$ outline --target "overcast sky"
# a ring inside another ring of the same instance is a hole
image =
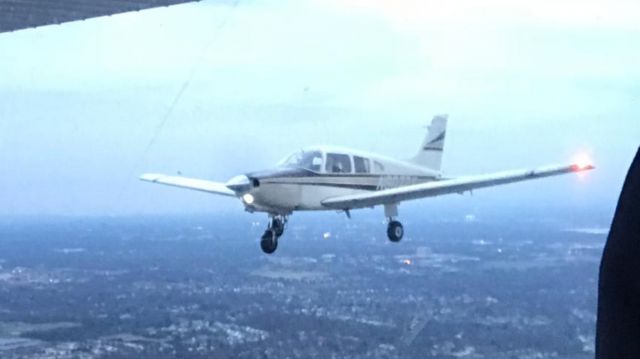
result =
[[[446,175],[471,174],[568,162],[580,151],[590,154],[599,169],[585,176],[568,176],[480,191],[471,199],[436,199],[443,204],[453,201],[485,201],[496,205],[573,203],[577,205],[613,207],[627,167],[640,142],[640,2],[634,1],[402,1],[276,1],[202,2],[0,34],[0,214],[102,215],[209,212],[242,209],[234,200],[138,182],[136,178],[142,172],[165,172],[225,181],[237,173],[267,168],[291,151],[312,144],[335,144],[407,158],[416,151],[432,115],[448,112],[450,120],[443,167]]]

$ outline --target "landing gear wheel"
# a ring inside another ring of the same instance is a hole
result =
[[[284,233],[284,224],[282,220],[277,218],[273,218],[271,222],[271,224],[270,228],[274,231],[276,236],[279,237]]]
[[[267,229],[261,238],[261,242],[260,243],[262,251],[267,254],[271,254],[274,253],[277,248],[278,242],[277,237],[275,231],[271,229]]]
[[[402,225],[400,222],[396,221],[391,221],[388,226],[388,228],[387,232],[389,240],[393,242],[398,242],[402,239],[404,234],[404,230]]]

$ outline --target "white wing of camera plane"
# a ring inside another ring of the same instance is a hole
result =
[[[518,170],[455,178],[443,178],[440,171],[446,133],[447,115],[439,115],[432,120],[429,130],[416,155],[405,161],[354,150],[334,147],[316,147],[294,153],[273,170],[237,176],[224,183],[184,177],[159,174],[143,174],[141,180],[232,197],[240,198],[248,212],[267,212],[271,218],[270,223],[261,240],[261,247],[265,253],[273,253],[277,247],[278,239],[282,234],[289,215],[294,211],[309,210],[343,210],[350,216],[350,210],[381,205],[385,207],[385,216],[389,218],[387,234],[391,241],[396,242],[402,239],[404,231],[401,223],[397,221],[397,205],[404,201],[455,193],[463,193],[471,190],[563,174],[594,169],[586,157],[567,165],[541,167],[529,170]]]

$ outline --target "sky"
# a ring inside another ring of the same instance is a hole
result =
[[[428,200],[432,206],[489,204],[493,206],[564,205],[613,208],[627,169],[640,141],[640,2],[619,0],[515,1],[437,1],[327,0],[241,1],[206,1],[0,34],[0,215],[106,215],[241,212],[240,202],[196,192],[152,185],[137,180],[139,173],[158,172],[225,181],[236,174],[268,168],[292,151],[315,143],[340,145],[404,158],[413,155],[424,136],[425,128],[434,114],[449,113],[449,125],[443,167],[446,176],[473,174],[569,162],[580,153],[588,153],[598,168],[587,175],[567,176],[477,191],[472,198],[456,196]]]

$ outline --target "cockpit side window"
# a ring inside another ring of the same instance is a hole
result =
[[[384,170],[384,165],[377,161],[374,161],[374,169],[376,173],[384,173],[385,169]]]
[[[370,173],[371,171],[370,164],[370,160],[367,158],[360,157],[358,156],[354,156],[354,162],[355,172],[358,173]]]
[[[322,152],[312,151],[314,152],[305,152],[302,157],[299,167],[311,170],[311,171],[320,172],[322,167],[323,160],[322,159]]]
[[[341,154],[337,154],[327,153],[326,168],[327,173],[351,173],[351,159],[349,155]]]

